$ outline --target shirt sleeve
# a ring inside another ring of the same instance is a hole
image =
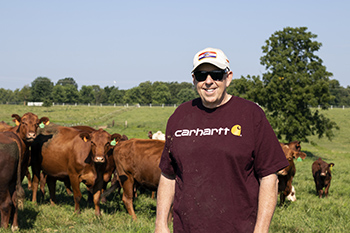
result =
[[[173,135],[169,129],[169,120],[168,122],[166,132],[166,137],[164,149],[162,153],[162,154],[159,166],[163,174],[167,177],[175,177],[175,172],[173,160],[171,154],[171,146],[173,138]]]
[[[255,147],[254,151],[255,161],[255,168],[256,172],[260,178],[275,173],[289,165],[289,163],[285,156],[283,151],[275,134],[262,109],[259,110],[254,118],[255,130]]]

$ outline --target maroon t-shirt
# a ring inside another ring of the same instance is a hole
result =
[[[199,98],[179,106],[168,121],[166,132],[167,137],[164,151],[159,165],[163,174],[169,177],[176,177],[174,205],[174,232],[253,232],[257,216],[259,183],[259,178],[272,174],[289,165],[273,130],[268,122],[262,109],[255,103],[233,96],[227,103],[215,109],[208,109],[203,106]]]

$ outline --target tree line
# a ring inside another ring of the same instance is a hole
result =
[[[95,105],[104,104],[136,104],[147,105],[152,104],[156,105],[161,104],[171,105],[176,104],[178,105],[189,100],[199,97],[192,83],[188,82],[153,82],[148,81],[140,83],[138,86],[127,90],[121,90],[117,87],[113,86],[107,86],[103,88],[98,85],[87,86],[83,85],[79,91],[77,82],[72,77],[68,77],[61,79],[55,84],[47,77],[37,77],[30,85],[25,85],[22,89],[11,90],[0,88],[0,103],[5,104],[25,104],[28,102],[44,102],[49,104],[56,103],[60,104],[64,103],[69,104],[91,104]],[[264,84],[260,76],[252,76],[248,75],[247,77],[242,76],[238,79],[233,79],[228,89],[228,93],[237,96],[256,102],[260,104],[264,102],[264,97],[261,92]],[[333,79],[328,81],[328,88],[331,96],[328,102],[328,106],[350,106],[350,85],[345,88],[341,86],[338,80]],[[317,106],[316,102],[313,107]]]
[[[307,137],[311,135],[325,136],[330,139],[334,136],[333,130],[338,128],[336,123],[325,117],[317,110],[312,109],[309,107],[320,107],[327,110],[331,105],[338,106],[350,106],[350,87],[343,88],[336,79],[330,79],[334,75],[326,69],[321,58],[316,55],[317,51],[321,48],[322,43],[316,41],[317,35],[307,31],[307,27],[287,27],[282,30],[275,32],[267,39],[262,47],[263,55],[260,59],[260,64],[264,66],[266,71],[262,76],[244,76],[233,80],[227,90],[229,94],[242,97],[257,103],[263,107],[269,120],[278,138],[288,141],[295,139],[307,141]],[[0,89],[0,103],[13,102],[44,102],[48,107],[54,103],[108,104],[180,104],[198,96],[191,82],[153,82],[148,81],[140,83],[139,86],[126,90],[121,90],[117,87],[83,86],[78,91],[78,85],[72,77],[67,77],[60,80],[55,84],[48,77],[37,77],[31,84],[15,91]]]
[[[16,103],[39,102],[49,103],[86,104],[94,104],[92,105],[106,104],[180,104],[188,100],[195,98],[197,95],[193,88],[193,84],[186,82],[179,83],[177,82],[153,82],[148,81],[140,83],[138,86],[127,90],[121,90],[117,87],[113,86],[107,86],[103,88],[98,85],[93,85],[89,86],[83,85],[79,91],[77,82],[71,77],[60,79],[55,85],[48,77],[37,77],[31,84],[31,86],[27,85],[20,89],[16,89],[15,91],[0,89],[0,103]]]

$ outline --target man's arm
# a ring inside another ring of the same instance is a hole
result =
[[[276,174],[271,174],[260,179],[259,197],[258,204],[258,212],[257,221],[255,226],[254,233],[262,232],[267,233],[269,230],[270,225],[274,212],[277,203],[278,187],[278,179]]]
[[[170,179],[166,177],[162,174],[160,178],[159,187],[158,185],[157,194],[157,201],[156,214],[155,233],[170,232],[168,225],[168,217],[171,205],[172,205],[174,197],[175,191],[175,179]]]

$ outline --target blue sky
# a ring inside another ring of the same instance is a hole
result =
[[[323,45],[317,54],[322,60],[328,71],[333,73],[332,79],[337,79],[343,87],[350,85],[348,70],[350,66],[350,1],[309,1],[305,0],[287,1],[239,1],[235,0],[225,1],[192,1],[188,0],[168,1],[91,1],[87,0],[35,1],[0,0],[0,88],[15,90],[31,83],[39,76],[48,78],[55,83],[60,79],[72,76],[80,88],[84,85],[116,86],[120,89],[130,89],[145,81],[184,82],[191,82],[191,70],[193,57],[196,52],[207,47],[221,48],[228,56],[235,78],[250,75],[260,75],[266,71],[260,64],[260,58],[263,54],[261,48],[273,33],[287,27],[307,27],[309,31],[319,36],[315,39]]]

